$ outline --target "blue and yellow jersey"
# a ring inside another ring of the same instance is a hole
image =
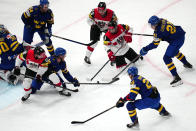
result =
[[[11,34],[4,34],[4,36],[0,38],[0,69],[11,70],[15,65],[15,60],[17,59],[15,59],[17,55],[24,51],[23,45],[18,42],[16,36]]]
[[[49,70],[54,73],[56,73],[61,70],[64,76],[69,82],[73,82],[74,80],[74,79],[71,75],[67,69],[66,64],[66,63],[67,62],[63,61],[59,63],[57,61],[55,57],[54,56],[50,56],[49,58],[48,56],[48,70]]]
[[[139,75],[138,75],[136,76],[135,76],[131,82],[131,85],[132,89],[131,87],[130,92],[124,99],[124,100],[131,101],[131,100],[135,100],[136,96],[139,94],[140,94],[142,98],[149,97],[152,93],[153,89],[151,84],[148,80],[143,77]]]
[[[25,25],[29,25],[36,29],[44,29],[42,28],[46,27],[46,23],[47,24],[47,28],[49,28],[50,29],[52,25],[53,23],[54,25],[54,17],[51,9],[47,9],[49,10],[45,13],[42,13],[40,10],[40,6],[33,6],[31,7],[27,10],[27,11],[23,13],[21,18]]]
[[[145,50],[148,51],[152,49],[157,48],[161,40],[162,41],[166,41],[170,44],[174,44],[172,42],[185,35],[185,31],[180,27],[182,26],[176,26],[174,25],[170,22],[164,19],[161,19],[160,23],[159,23],[155,29],[154,34],[153,33],[154,37],[154,38],[153,42],[149,44],[149,45],[145,47]]]

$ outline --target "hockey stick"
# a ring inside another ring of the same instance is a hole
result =
[[[119,75],[126,69],[134,62],[135,62],[135,60],[139,59],[141,55],[139,55],[133,59],[128,65],[126,65],[124,69],[111,79],[114,80],[112,79],[116,80],[114,79],[118,78]]]
[[[149,34],[144,34],[132,33],[132,35],[136,35],[149,36],[154,36]]]
[[[108,60],[98,71],[90,80],[92,81],[98,74],[109,62],[111,60]],[[118,53],[118,51],[123,47],[121,46],[115,53],[114,55]]]
[[[94,44],[95,43],[86,44],[76,41],[69,39],[58,36],[54,35],[51,36],[58,38],[69,41],[75,43],[86,46],[90,46]]]
[[[80,91],[77,89],[70,89],[66,87],[66,88],[62,86],[58,86],[58,87],[63,88],[69,91],[76,92]],[[57,86],[50,81],[43,81],[42,79],[42,82],[52,85],[56,87]],[[22,75],[26,77],[26,78],[35,79],[34,77],[28,76],[24,74],[20,74]]]
[[[103,83],[98,81],[95,83],[91,83],[85,82],[87,83],[83,82],[85,83],[80,83],[78,84],[91,85],[106,85],[111,84],[119,80],[119,78],[114,78],[116,79],[113,79],[109,82],[107,82]],[[65,82],[65,84],[74,84],[70,82],[69,82]]]
[[[71,124],[81,124],[86,123],[86,122],[91,120],[100,115],[116,107],[116,105],[109,108],[110,109],[105,110],[102,112],[84,121],[72,121]]]

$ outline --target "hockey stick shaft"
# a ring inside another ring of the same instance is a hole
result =
[[[92,81],[99,73],[109,62],[111,60],[109,60],[100,68],[102,69],[99,69],[97,73],[90,79]],[[118,51],[123,47],[121,46],[115,53],[114,55],[118,53]]]
[[[115,79],[125,70],[133,63],[138,59],[140,58],[140,55],[139,55],[133,59],[128,65],[126,65],[124,69],[115,76],[111,79]]]
[[[58,86],[58,87],[63,88],[70,91],[74,92],[78,92],[78,89],[77,89],[73,90],[75,89],[70,89],[66,87],[66,88],[62,86]],[[56,85],[50,82],[44,81],[42,79],[42,82],[52,85],[56,87]],[[34,77],[28,76],[24,74],[20,74],[22,75],[26,77],[26,78],[35,79]]]
[[[93,44],[86,44],[76,41],[62,37],[54,35],[51,36],[58,38],[69,41],[75,43],[86,46],[89,46]]]
[[[137,35],[148,36],[152,36],[154,35],[146,34],[133,33],[132,35]]]
[[[93,119],[106,112],[107,112],[112,109],[116,107],[117,106],[114,106],[110,107],[110,108],[105,110],[98,114],[84,121],[72,121],[71,124],[82,124],[87,122]]]

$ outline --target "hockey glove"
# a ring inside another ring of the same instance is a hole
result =
[[[80,85],[79,81],[75,78],[74,77],[74,82],[73,83],[74,87],[79,87]]]
[[[140,50],[140,55],[143,56],[147,54],[149,52],[145,50],[144,47]]]
[[[117,101],[116,106],[118,108],[123,107],[125,102],[126,102],[122,97]]]
[[[115,61],[115,57],[116,58],[111,50],[108,51],[108,56],[110,60],[111,61]]]
[[[127,43],[131,43],[132,41],[132,33],[130,32],[128,32],[123,36],[125,40]]]
[[[13,73],[15,74],[13,75],[19,76],[20,74],[20,69],[17,65],[14,69]]]

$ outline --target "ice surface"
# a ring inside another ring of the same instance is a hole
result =
[[[82,125],[70,125],[71,121],[76,120],[82,121],[114,105],[119,98],[125,96],[129,91],[129,84],[130,80],[125,73],[120,76],[120,80],[113,84],[104,86],[94,85],[81,85],[78,93],[72,93],[72,97],[67,97],[61,96],[50,86],[46,85],[36,94],[31,96],[27,102],[23,103],[19,100],[24,93],[21,86],[13,87],[6,86],[6,83],[0,83],[0,129],[2,131],[55,131],[127,131],[132,129],[126,129],[126,124],[131,122],[130,121],[126,107],[119,109],[114,109]],[[141,131],[195,131],[196,127],[195,123],[196,119],[196,106],[195,102],[196,98],[196,74],[195,70],[191,71],[184,68],[180,62],[174,58],[174,62],[180,75],[183,80],[184,84],[175,88],[170,87],[169,84],[172,78],[162,59],[166,48],[168,44],[162,41],[158,48],[148,53],[143,62],[138,66],[140,74],[150,80],[153,85],[157,86],[162,97],[161,102],[172,115],[170,119],[161,118],[156,111],[150,109],[137,111],[139,119]],[[186,32],[186,38],[185,43],[181,50],[187,57],[191,64],[196,65],[196,24],[195,26],[196,17],[195,0],[106,0],[108,7],[115,11],[120,23],[127,24],[133,27],[135,33],[141,33],[152,34],[152,30],[147,25],[148,18],[154,14],[167,19],[171,22],[177,25],[181,25]],[[98,5],[99,0],[50,0],[50,8],[53,10],[55,21],[53,28],[53,33],[60,36],[82,42],[89,43],[89,32],[90,28],[86,21],[89,12]],[[108,59],[101,39],[91,58],[92,62],[92,66],[87,66],[83,61],[87,47],[55,38],[51,38],[55,47],[64,47],[67,51],[66,61],[69,70],[72,75],[77,77],[80,82],[87,82],[86,79],[92,77]],[[12,34],[16,34],[20,42],[22,42],[23,24],[20,18],[23,12],[33,5],[38,4],[39,0],[0,0],[0,23],[5,24]],[[152,37],[133,36],[133,42],[129,45],[138,52],[144,46],[148,44],[152,41]],[[109,78],[119,72],[108,64],[99,75],[94,80],[94,82],[103,80],[105,78]],[[39,42],[40,39],[37,34],[34,39],[34,43]],[[71,85],[68,85],[69,88],[75,88]]]

